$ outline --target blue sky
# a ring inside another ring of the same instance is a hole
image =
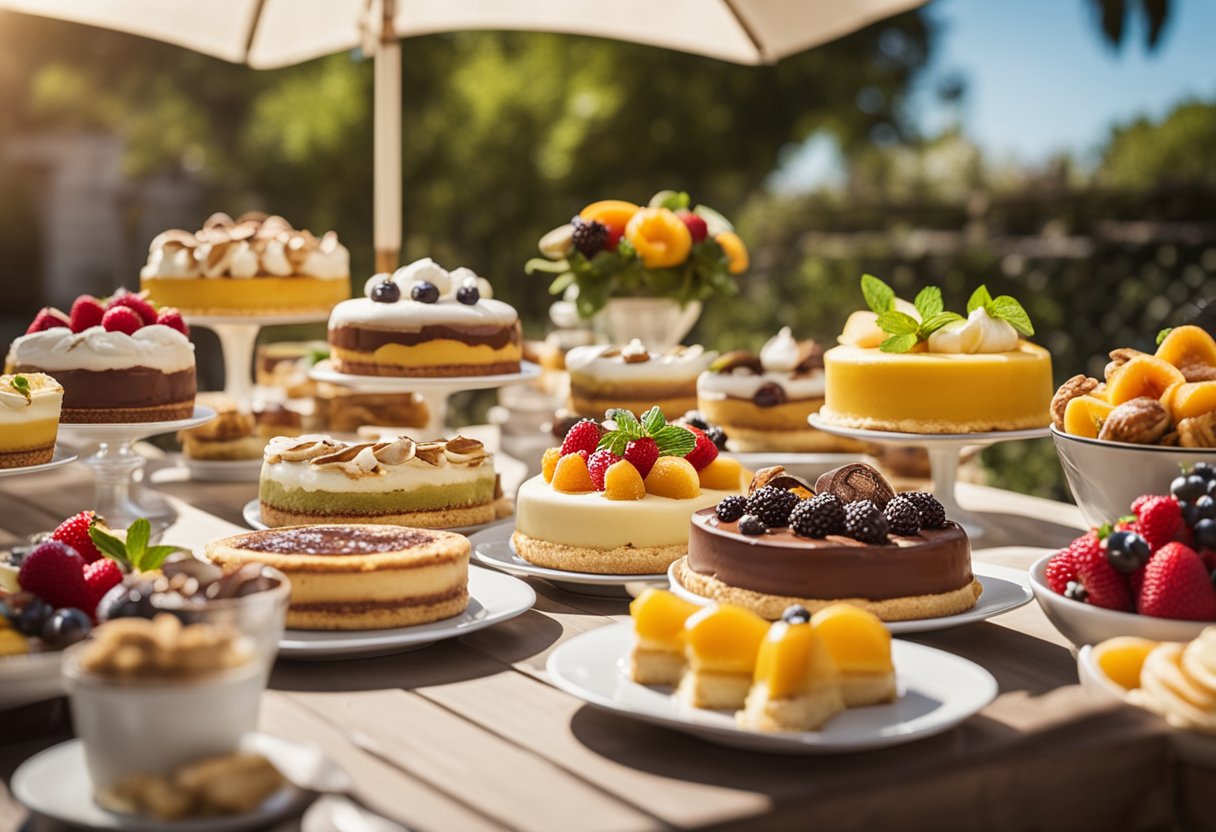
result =
[[[954,72],[964,76],[968,90],[960,113],[964,131],[993,158],[1036,163],[1061,150],[1092,158],[1111,126],[1144,115],[1159,117],[1189,96],[1216,100],[1216,3],[1211,0],[1173,0],[1170,19],[1160,44],[1151,54],[1145,49],[1143,27],[1137,18],[1117,53],[1101,37],[1088,0],[935,0],[927,8],[939,26],[938,40],[923,85],[914,99],[917,119],[927,133],[937,132],[956,116],[931,94],[938,80]],[[805,186],[833,177],[836,160],[831,142],[812,138],[800,152],[791,156],[780,178],[783,187]]]

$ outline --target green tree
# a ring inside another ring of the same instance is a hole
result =
[[[1216,184],[1216,102],[1189,101],[1179,105],[1157,123],[1144,117],[1114,129],[1103,151],[1098,173],[1100,181],[1117,187],[1140,188],[1170,184],[1191,185]]]

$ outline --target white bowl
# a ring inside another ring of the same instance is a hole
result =
[[[1055,447],[1073,497],[1088,525],[1098,526],[1129,514],[1132,501],[1144,494],[1167,494],[1171,481],[1184,469],[1201,460],[1216,462],[1216,449],[1140,445],[1087,438],[1064,433],[1053,426],[1051,430]]]
[[[1054,592],[1046,583],[1045,570],[1048,562],[1055,553],[1051,553],[1036,561],[1030,569],[1030,582],[1034,595],[1047,617],[1060,633],[1076,646],[1091,645],[1118,636],[1135,636],[1155,641],[1187,642],[1195,638],[1214,622],[1186,621],[1160,618],[1110,610],[1075,601]]]
[[[1108,678],[1101,670],[1095,662],[1093,645],[1084,645],[1077,653],[1078,675],[1081,686],[1095,698],[1109,702],[1116,701],[1131,705],[1128,695],[1128,691]]]

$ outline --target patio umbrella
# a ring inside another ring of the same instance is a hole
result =
[[[208,55],[262,69],[282,67],[357,46],[375,57],[374,148],[374,235],[377,271],[391,271],[398,264],[402,230],[401,113],[401,37],[466,30],[520,30],[590,35],[657,46],[743,64],[767,64],[844,35],[873,22],[922,4],[927,0],[613,0],[607,5],[601,0],[167,0],[0,0],[0,8],[117,30],[176,44]]]

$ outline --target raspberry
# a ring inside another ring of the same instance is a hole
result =
[[[1071,546],[1058,552],[1049,560],[1045,570],[1046,580],[1050,588],[1058,594],[1064,595],[1068,584],[1076,581],[1077,577]]]
[[[1069,548],[1076,570],[1078,582],[1083,585],[1087,596],[1087,603],[1108,609],[1123,611],[1132,611],[1132,599],[1128,577],[1113,568],[1108,559],[1105,546],[1096,533],[1090,532],[1073,542]]]
[[[1137,531],[1148,542],[1151,549],[1155,552],[1172,540],[1182,526],[1182,510],[1178,500],[1171,496],[1159,495],[1138,498],[1134,506],[1137,519]]]
[[[658,444],[651,438],[645,437],[629,441],[625,446],[624,458],[635,466],[643,478],[647,476],[660,455]]]
[[[189,335],[189,329],[182,316],[179,310],[173,307],[166,307],[161,309],[157,316],[156,323],[162,325],[169,327],[188,337]]]
[[[878,544],[886,544],[889,527],[882,511],[871,500],[861,500],[850,503],[845,506],[845,534],[863,543]]]
[[[84,580],[90,595],[91,603],[84,610],[94,617],[96,609],[103,596],[112,588],[123,581],[123,573],[117,562],[108,558],[103,558],[86,566],[84,570]]]
[[[748,513],[756,516],[769,528],[785,527],[789,523],[791,512],[798,502],[798,497],[791,492],[771,485],[765,485],[747,498],[746,508]]]
[[[100,325],[105,312],[105,308],[98,299],[90,295],[82,295],[74,301],[69,316],[69,325],[73,332],[78,333],[90,328]]]
[[[89,536],[89,530],[98,519],[95,512],[90,509],[79,513],[61,523],[51,534],[51,538],[66,544],[72,548],[83,558],[86,563],[91,563],[103,557]]]
[[[715,510],[718,518],[723,522],[734,522],[740,519],[746,513],[746,498],[739,496],[733,496],[725,498],[719,502]]]
[[[597,491],[605,491],[605,477],[608,467],[623,459],[607,449],[602,449],[594,452],[588,460],[588,470]]]
[[[601,434],[601,427],[595,420],[585,419],[580,421],[570,428],[565,437],[560,448],[560,455],[562,456],[579,451],[585,451],[588,456],[596,451]]]
[[[943,528],[947,522],[944,508],[934,495],[928,492],[917,491],[915,492],[906,492],[900,496],[907,497],[920,512],[922,528]]]
[[[588,221],[576,215],[572,221],[574,227],[573,242],[576,249],[585,257],[589,259],[605,248],[609,237],[609,232],[607,226],[595,220]]]
[[[143,325],[150,325],[156,323],[158,314],[155,308],[142,295],[120,289],[120,292],[111,297],[106,304],[107,311],[117,308],[129,308],[137,314]]]
[[[131,336],[144,325],[139,315],[132,309],[123,306],[119,306],[107,310],[102,320],[102,325],[105,330],[111,332],[121,332]]]
[[[58,310],[50,307],[45,307],[38,312],[34,320],[26,330],[26,335],[60,327],[71,327],[68,317]]]
[[[705,432],[692,426],[683,426],[696,436],[696,443],[693,450],[686,455],[685,459],[692,464],[695,469],[699,471],[703,469],[716,459],[718,455],[718,448]]]
[[[843,504],[835,494],[823,493],[812,498],[799,501],[790,515],[790,525],[796,535],[812,538],[823,538],[829,535],[843,533],[845,525],[845,509]]]
[[[898,535],[915,535],[920,531],[921,523],[921,514],[915,503],[903,495],[896,495],[888,503],[884,511],[884,515],[890,528],[891,533]]]
[[[704,240],[708,235],[708,227],[706,221],[698,215],[689,211],[681,211],[676,214],[689,230],[694,245]]]
[[[68,607],[87,609],[92,598],[83,577],[85,562],[75,550],[66,544],[56,540],[48,540],[40,544],[24,559],[17,578],[23,590],[33,593],[55,608]]]
[[[1216,620],[1216,591],[1213,587],[1207,567],[1195,551],[1180,543],[1174,542],[1167,544],[1155,553],[1145,568],[1144,580],[1138,596],[1138,610],[1142,615],[1181,620],[1210,621]]]

